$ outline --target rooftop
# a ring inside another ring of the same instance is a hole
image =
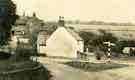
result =
[[[77,33],[74,29],[68,28],[65,29],[75,38],[75,39],[79,41],[83,41],[83,39],[79,36],[78,31]]]

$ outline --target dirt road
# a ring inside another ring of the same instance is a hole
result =
[[[42,60],[43,65],[49,69],[51,71],[52,75],[53,75],[52,80],[135,80],[135,74],[134,76],[135,71],[135,67],[133,66],[127,67],[116,69],[108,70],[97,72],[88,72],[78,69],[70,67],[66,65],[60,64],[55,62],[51,62],[46,60],[44,61]]]

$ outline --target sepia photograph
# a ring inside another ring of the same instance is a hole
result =
[[[135,80],[134,71],[135,73],[135,15],[134,6],[135,0],[0,0],[0,80]]]

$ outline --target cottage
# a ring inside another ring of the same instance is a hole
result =
[[[73,29],[62,26],[59,26],[56,30],[50,37],[45,39],[45,35],[43,39],[43,34],[41,37],[41,34],[39,35],[37,43],[38,45],[37,44],[38,50],[38,52],[42,53],[46,53],[47,56],[54,56],[65,57],[76,58],[77,56],[77,52],[83,52],[84,46],[84,42],[83,40]]]
[[[77,58],[77,54],[80,52],[83,53],[84,49],[83,51],[84,47],[84,42],[83,40],[73,28],[66,27],[64,24],[64,17],[61,17],[60,15],[59,19],[60,17],[59,22],[59,27],[58,25],[56,31],[54,31],[48,38],[47,34],[39,34],[37,44],[37,48],[39,53],[44,53],[48,56],[62,57],[73,58]]]
[[[63,27],[59,27],[51,36],[46,42],[47,47],[46,45],[47,50],[45,51],[49,54],[48,55],[52,56],[56,56],[71,57],[77,57],[77,52],[83,52],[83,47],[84,47],[83,43],[84,43],[82,38],[74,31],[71,29]]]
[[[48,38],[48,34],[45,33],[45,35],[43,32],[38,35],[37,46],[38,52],[40,53],[44,53],[48,56],[62,57],[73,58],[77,58],[77,54],[79,53],[83,53],[84,49],[83,51],[84,47],[84,42],[83,40],[73,28],[66,27],[64,23],[64,17],[60,16],[59,19],[59,26],[57,26],[57,28]]]

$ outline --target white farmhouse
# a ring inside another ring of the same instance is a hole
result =
[[[55,56],[64,57],[73,58],[77,58],[77,52],[83,52],[84,50],[84,42],[82,38],[78,35],[78,33],[74,31],[74,30],[67,27],[59,26],[56,30],[49,38],[44,38],[46,37],[42,34],[41,36],[41,33],[38,37],[37,46],[39,54],[40,53],[44,53],[48,56]]]

